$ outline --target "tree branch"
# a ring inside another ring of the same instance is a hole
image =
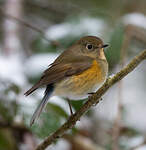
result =
[[[27,127],[22,124],[15,123],[11,123],[11,124],[7,122],[4,122],[0,120],[0,128],[8,128],[15,131],[16,132],[17,131],[21,132],[21,134],[25,132],[31,133],[31,132]]]
[[[129,64],[116,74],[112,77],[107,79],[105,83],[100,87],[96,93],[91,96],[89,96],[88,100],[74,115],[70,116],[70,118],[57,130],[51,135],[44,140],[41,144],[37,146],[36,150],[43,150],[48,146],[53,143],[56,139],[60,138],[67,130],[73,128],[73,127],[80,118],[85,112],[89,110],[90,107],[98,103],[103,95],[104,95],[107,90],[117,82],[124,78],[127,74],[134,70],[145,58],[146,60],[146,50],[145,50],[138,55],[133,58]]]

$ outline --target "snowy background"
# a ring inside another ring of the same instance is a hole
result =
[[[58,128],[70,115],[68,105],[66,101],[58,97],[52,97],[49,102],[44,113],[33,127],[28,126],[32,114],[43,96],[44,89],[38,89],[35,93],[28,97],[24,97],[23,93],[31,87],[40,77],[42,73],[55,59],[60,53],[74,42],[84,35],[93,35],[101,37],[105,43],[110,43],[110,48],[107,49],[106,54],[109,64],[110,70],[109,75],[115,74],[121,69],[120,62],[120,56],[123,46],[126,54],[124,64],[126,64],[136,55],[146,47],[146,10],[141,6],[146,5],[145,1],[139,6],[133,4],[135,7],[130,11],[130,7],[127,1],[119,7],[119,10],[107,10],[106,7],[111,7],[110,3],[95,5],[93,0],[90,4],[88,1],[79,9],[80,3],[75,3],[73,0],[68,3],[56,1],[49,3],[50,2],[32,1],[33,2],[26,1],[25,3],[18,0],[8,0],[0,2],[0,8],[7,8],[2,10],[6,15],[2,15],[1,29],[3,34],[1,35],[0,44],[0,131],[0,149],[7,150],[19,149],[26,150],[32,150],[41,141],[47,136]],[[122,108],[120,124],[121,131],[119,137],[119,149],[126,150],[145,142],[135,150],[145,150],[146,148],[146,118],[146,61],[143,61],[140,65],[121,82],[121,87],[117,84],[110,88],[107,93],[103,96],[103,100],[95,107],[94,107],[85,115],[81,119],[77,124],[74,130],[68,132],[67,135],[71,136],[70,138],[64,137],[47,149],[54,150],[112,150],[112,140],[114,124],[117,114],[119,110],[118,105],[120,99]],[[48,15],[48,18],[40,11],[35,15],[36,7],[32,9],[34,5],[41,8],[47,8],[55,16]],[[9,128],[13,125],[21,125],[27,128],[27,132],[22,134],[19,130],[13,134],[13,128]],[[83,101],[71,102],[75,112],[82,105]],[[66,9],[61,10],[63,4],[66,4]],[[31,27],[23,23],[21,19],[25,22],[32,25]],[[42,29],[43,34],[39,32],[36,28]],[[125,39],[130,42],[126,45]],[[15,20],[12,16],[20,18]],[[58,7],[58,12],[53,10]],[[2,124],[8,124],[6,128]],[[129,12],[124,10],[129,8]],[[74,147],[74,143],[79,146]],[[73,10],[71,14],[67,13]],[[93,12],[91,10],[94,5]],[[10,140],[14,137],[15,140]],[[14,3],[18,4],[16,7]],[[28,132],[32,134],[27,135]]]

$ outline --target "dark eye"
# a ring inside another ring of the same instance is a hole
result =
[[[86,47],[87,49],[91,50],[93,47],[93,45],[91,44],[87,44]]]

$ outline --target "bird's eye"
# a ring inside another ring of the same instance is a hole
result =
[[[87,49],[91,50],[93,47],[93,45],[91,44],[87,44],[86,47]]]

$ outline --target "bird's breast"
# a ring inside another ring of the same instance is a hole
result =
[[[94,92],[104,81],[106,77],[106,74],[102,65],[103,64],[98,63],[98,61],[94,60],[90,68],[89,68],[83,72],[77,75],[74,75],[65,79],[61,81],[57,84],[56,85],[55,91],[56,95],[60,95],[61,96],[70,98],[71,97],[73,99],[79,99],[83,97],[89,93],[90,92]]]

